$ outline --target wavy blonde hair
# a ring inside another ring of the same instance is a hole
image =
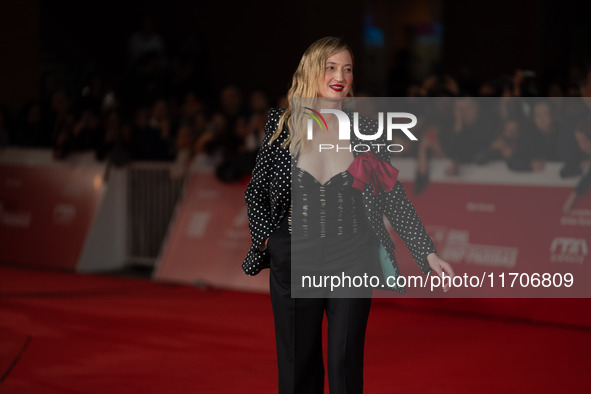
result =
[[[318,95],[319,80],[324,75],[327,59],[333,55],[343,50],[347,50],[353,60],[353,54],[351,49],[341,38],[328,36],[320,39],[311,44],[304,53],[292,78],[291,86],[287,93],[288,107],[279,120],[277,129],[270,139],[269,144],[279,137],[287,121],[288,125],[288,138],[283,142],[282,146],[289,149],[292,154],[298,154],[306,144],[305,121],[301,108],[305,106],[313,106],[313,102]],[[353,97],[353,88],[348,91],[348,97]],[[305,101],[306,105],[302,105]]]

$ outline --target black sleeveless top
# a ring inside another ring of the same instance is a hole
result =
[[[347,170],[333,176],[326,183],[322,184],[306,171],[295,166],[292,181],[291,209],[287,219],[289,232],[291,233],[292,261],[297,267],[319,274],[339,274],[343,271],[352,274],[361,274],[365,271],[369,272],[369,267],[363,267],[368,255],[367,252],[370,247],[370,229],[362,198],[362,192],[352,187],[353,177]]]
[[[292,235],[298,238],[302,237],[306,238],[313,237],[321,238],[342,236],[356,234],[365,227],[366,220],[361,192],[352,187],[353,179],[352,175],[347,171],[340,172],[329,179],[326,183],[322,184],[313,176],[306,171],[296,166],[292,182],[292,195],[291,224],[290,228]]]

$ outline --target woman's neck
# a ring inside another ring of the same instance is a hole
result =
[[[324,109],[334,109],[341,110],[343,106],[343,99],[341,98],[328,98],[320,97],[319,96],[318,101],[319,108]]]

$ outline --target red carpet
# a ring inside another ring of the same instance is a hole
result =
[[[3,377],[0,387],[2,393],[270,393],[276,392],[276,373],[272,315],[268,296],[264,295],[159,284],[144,280],[0,267],[0,373]],[[589,393],[588,370],[591,365],[591,331],[581,328],[432,312],[408,307],[397,307],[390,301],[376,299],[369,322],[366,350],[366,393],[556,393]]]

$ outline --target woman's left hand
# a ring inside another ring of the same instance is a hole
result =
[[[447,292],[449,289],[449,284],[451,280],[455,275],[453,270],[450,264],[441,259],[438,255],[434,253],[430,253],[427,257],[428,262],[430,266],[437,274],[442,280],[444,286],[443,287],[444,292]],[[443,281],[443,272],[450,277],[449,281]]]

